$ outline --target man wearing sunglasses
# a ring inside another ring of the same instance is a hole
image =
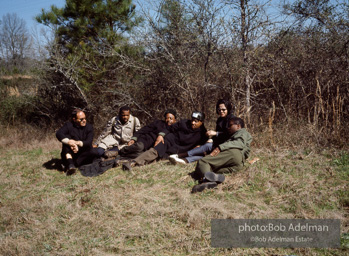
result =
[[[65,167],[66,173],[67,175],[71,175],[75,173],[76,168],[91,161],[91,153],[93,137],[93,129],[92,125],[87,123],[86,118],[86,114],[80,109],[75,109],[72,113],[72,121],[66,123],[56,132],[56,136],[58,140],[62,143],[62,147],[61,158]]]

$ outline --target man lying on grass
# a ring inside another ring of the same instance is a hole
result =
[[[169,126],[173,125],[176,121],[177,112],[172,109],[167,109],[164,114],[164,120],[159,119],[143,127],[139,131],[135,132],[133,136],[126,146],[119,151],[119,155],[124,158],[133,159],[140,155],[140,154],[154,146],[159,132],[169,128]],[[124,160],[118,160],[118,163],[122,163]]]
[[[130,170],[136,166],[142,166],[146,164],[150,163],[158,159],[165,159],[171,154],[176,154],[188,151],[198,145],[203,145],[207,139],[206,134],[207,131],[203,123],[205,117],[204,113],[194,111],[191,116],[191,120],[187,119],[184,119],[168,127],[159,133],[156,141],[153,147],[148,150],[144,152],[136,158],[127,162],[122,165],[123,170]]]
[[[200,182],[192,188],[192,193],[200,192],[206,189],[217,187],[217,185],[225,180],[225,176],[221,173],[231,173],[235,171],[241,170],[244,166],[245,161],[248,157],[250,152],[250,143],[252,142],[252,138],[249,132],[244,127],[244,122],[241,118],[233,117],[228,120],[228,133],[230,134],[230,138],[217,147],[208,155],[200,159],[197,164],[195,171],[191,174],[193,178]]]

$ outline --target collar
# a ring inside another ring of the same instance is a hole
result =
[[[128,121],[126,123],[122,124],[120,119],[118,115],[117,117],[116,120],[116,124],[117,123],[123,126],[129,124],[127,123],[131,123],[132,114],[131,116],[130,114],[130,117]]]

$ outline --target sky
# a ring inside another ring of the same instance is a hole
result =
[[[54,5],[60,8],[64,7],[65,3],[65,0],[0,0],[0,18],[1,20],[4,14],[11,13],[9,14],[16,13],[18,17],[24,19],[26,23],[27,29],[30,31],[32,27],[38,26],[42,26],[34,20],[35,16],[41,13],[41,9],[50,10],[50,5]],[[135,3],[139,1],[134,0]],[[143,2],[142,0],[139,2]]]
[[[65,0],[0,0],[0,18],[1,20],[4,14],[11,13],[9,14],[16,13],[18,17],[24,19],[26,23],[27,28],[30,32],[34,27],[42,26],[34,20],[35,16],[41,13],[41,9],[50,10],[50,5],[55,5],[60,8],[64,7],[65,3]],[[348,0],[331,0],[331,2],[342,2]],[[275,1],[278,2],[282,2],[279,0]],[[134,0],[134,2],[138,2],[136,1]],[[139,1],[142,2],[142,0]],[[288,0],[291,1],[293,0]]]
[[[40,14],[42,9],[49,10],[51,5],[54,5],[60,8],[64,7],[66,0],[0,0],[0,19],[2,19],[4,15],[8,13],[13,14],[11,13],[16,13],[19,18],[24,19],[28,32],[39,31],[40,28],[44,27],[44,26],[35,21],[34,17]],[[281,4],[279,3],[285,1],[283,0],[271,0],[274,5],[273,10],[275,11],[275,3]],[[331,0],[332,3],[341,3],[346,2],[349,0]],[[140,3],[149,1],[152,2],[152,0],[133,0],[134,3],[140,2]],[[292,2],[295,0],[285,0]]]
[[[34,17],[41,13],[41,9],[50,10],[50,5],[54,5],[60,8],[64,7],[65,3],[65,0],[0,0],[0,20],[4,15],[8,13],[13,14],[11,13],[16,13],[19,18],[23,19],[26,23],[27,28],[30,32],[34,27],[43,26],[35,21]]]

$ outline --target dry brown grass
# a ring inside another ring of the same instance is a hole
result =
[[[18,78],[25,79],[32,79],[33,77],[28,75],[24,75],[16,74],[15,75],[11,76],[13,75],[0,76],[0,79],[7,80],[20,79]]]
[[[298,146],[293,142],[293,146],[274,145],[271,149],[264,147],[254,148],[252,158],[258,156],[261,160],[245,170],[227,177],[226,181],[216,189],[197,194],[189,194],[194,183],[187,173],[194,169],[194,164],[183,167],[173,166],[166,161],[135,169],[131,172],[125,172],[118,168],[112,169],[100,176],[92,178],[83,177],[79,174],[69,177],[58,171],[44,168],[41,164],[59,156],[60,146],[51,131],[47,136],[29,128],[25,132],[12,129],[3,129],[0,139],[0,186],[1,190],[0,203],[0,255],[181,255],[346,255],[348,249],[313,249],[251,248],[219,249],[210,247],[210,221],[214,218],[333,218],[341,220],[342,233],[348,233],[348,205],[342,192],[348,191],[348,174],[344,174],[347,167],[333,165],[334,159],[338,159],[342,150],[315,150]],[[264,137],[256,133],[255,138]],[[278,142],[279,138],[274,138],[274,143]]]
[[[41,148],[44,150],[50,150],[60,148],[61,143],[57,140],[55,140],[54,130],[42,130],[32,126],[28,125],[17,125],[16,127],[10,126],[0,126],[0,147],[4,149],[15,150],[31,150]]]

